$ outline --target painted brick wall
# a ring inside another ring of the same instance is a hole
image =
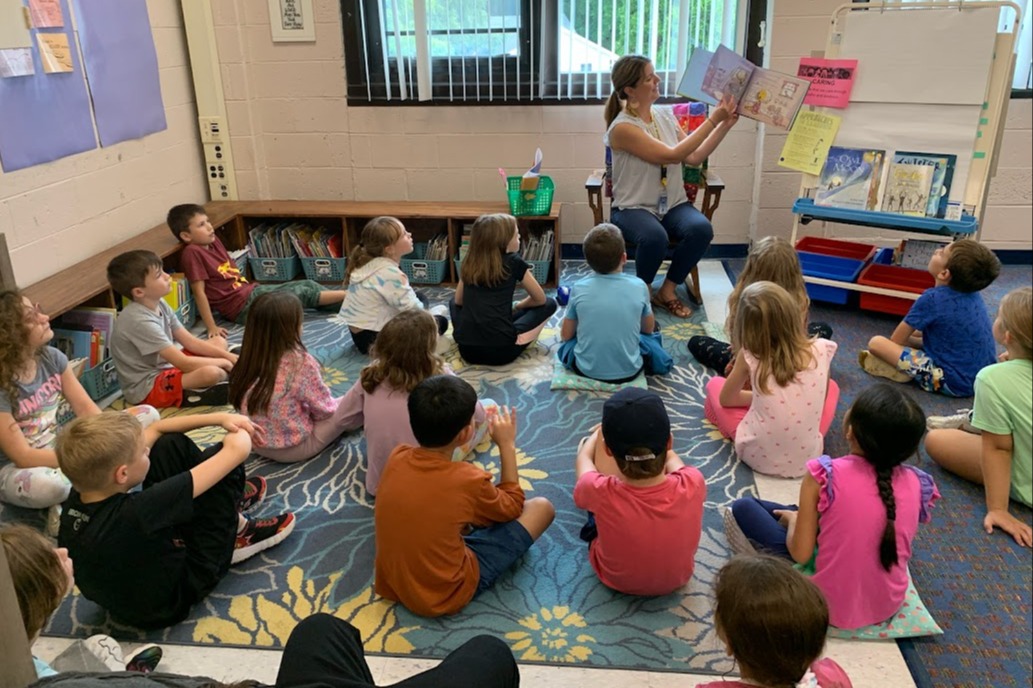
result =
[[[168,129],[160,133],[67,157],[53,162],[0,175],[0,232],[5,233],[18,285],[24,286],[35,282],[162,221],[168,208],[175,203],[208,199],[197,132],[195,100],[179,4],[176,0],[148,0],[147,5],[157,51]]]

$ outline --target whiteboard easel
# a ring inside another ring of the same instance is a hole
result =
[[[985,212],[991,179],[994,175],[1010,96],[1015,46],[1021,21],[1019,6],[1010,0],[978,1],[953,0],[949,2],[879,2],[841,5],[832,14],[825,55],[829,59],[858,59],[858,78],[847,110],[813,108],[843,118],[835,146],[886,148],[888,160],[894,150],[922,150],[959,155],[949,196],[980,222]],[[916,299],[917,294],[805,276],[805,281],[850,290]],[[812,195],[819,177],[803,173],[799,197]],[[1014,16],[1002,30],[998,17],[1003,7],[1011,8]],[[893,89],[903,75],[914,79],[915,89]],[[802,217],[796,215],[790,240],[795,244]],[[883,39],[877,42],[865,38],[878,34]],[[829,223],[820,220],[827,236]],[[867,62],[869,81],[863,83]],[[971,238],[979,239],[980,228]]]

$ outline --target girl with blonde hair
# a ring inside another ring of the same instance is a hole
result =
[[[752,244],[742,271],[727,301],[726,333],[731,334],[741,293],[749,285],[759,281],[770,281],[782,287],[797,301],[801,314],[801,324],[806,326],[808,335],[831,340],[833,330],[827,324],[819,322],[807,324],[810,301],[806,288],[798,255],[791,243],[784,238],[767,235]],[[730,373],[735,356],[736,345],[701,335],[690,338],[687,348],[700,363],[726,376]]]
[[[993,327],[994,339],[1006,349],[999,357],[999,362],[981,369],[976,376],[974,409],[970,415],[967,410],[954,416],[929,418],[925,448],[930,457],[943,468],[985,488],[986,512],[982,524],[985,531],[990,534],[995,527],[1012,536],[1017,543],[1026,547],[1033,545],[1033,529],[1009,512],[1009,498],[1027,506],[1033,506],[1033,287],[1022,287],[1009,292],[1001,301]]]
[[[460,279],[450,306],[455,338],[460,354],[469,363],[489,365],[505,365],[516,359],[539,335],[545,324],[557,309],[557,302],[546,295],[534,276],[530,266],[519,254],[520,237],[516,219],[508,214],[490,214],[479,217],[472,227],[468,252],[461,266]],[[527,292],[527,296],[514,305],[513,300],[517,283]]]
[[[411,287],[407,277],[399,265],[402,258],[413,251],[413,238],[398,218],[381,216],[372,219],[364,226],[359,244],[350,253],[344,283],[348,293],[339,313],[348,324],[355,347],[366,355],[383,326],[398,313],[412,309],[426,309],[429,301]],[[442,314],[435,314],[439,334],[444,334],[449,324]]]
[[[807,338],[801,323],[798,302],[782,287],[772,282],[760,281],[747,286],[741,293],[732,330],[732,340],[739,347],[729,378],[714,377],[706,385],[705,415],[727,437],[734,439],[737,456],[757,472],[784,477],[798,477],[804,474],[806,461],[821,454],[824,435],[832,421],[839,395],[838,386],[830,379],[829,370],[837,345],[829,340]],[[747,381],[752,389],[745,389]]]

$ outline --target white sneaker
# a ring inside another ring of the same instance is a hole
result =
[[[125,661],[120,643],[108,635],[98,634],[89,637],[82,642],[85,649],[111,671],[125,671]]]
[[[59,503],[48,508],[47,513],[47,517],[45,529],[46,535],[52,538],[57,538],[59,533],[61,514],[62,516],[62,508]]]
[[[927,430],[946,429],[956,429],[975,434],[980,434],[980,430],[971,425],[972,410],[968,409],[959,409],[955,414],[944,416],[928,416],[926,422]]]

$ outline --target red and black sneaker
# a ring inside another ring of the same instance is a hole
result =
[[[236,535],[235,549],[232,556],[232,563],[236,564],[249,558],[279,543],[293,531],[295,524],[295,518],[293,513],[288,512],[274,517],[263,519],[248,519],[244,529]]]
[[[246,513],[259,505],[265,497],[267,490],[267,483],[264,477],[258,476],[254,476],[246,480],[242,496],[238,502],[238,511],[242,513]]]

